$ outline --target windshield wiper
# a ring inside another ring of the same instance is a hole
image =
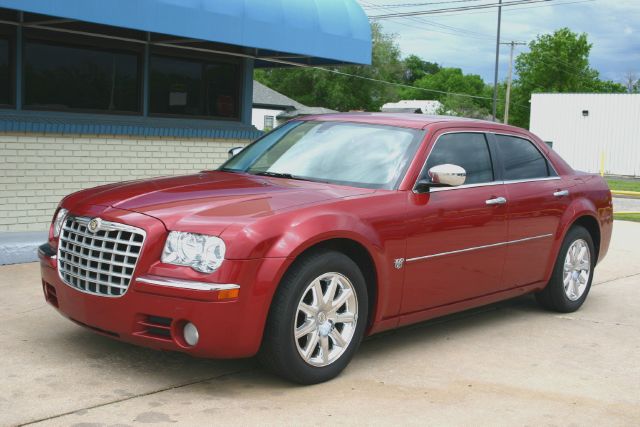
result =
[[[327,183],[329,181],[322,181],[318,179],[308,178],[284,172],[271,172],[266,171],[262,172],[257,172],[253,175],[267,176],[271,176],[275,178],[297,179],[298,181],[321,182]]]
[[[265,176],[271,176],[275,178],[279,178],[298,179],[305,179],[289,174],[291,173],[275,172],[270,172],[264,171],[266,172],[260,172],[256,173],[256,175]]]
[[[212,170],[207,170],[210,171],[220,171],[232,173],[239,173],[243,172],[240,170],[228,168],[220,167],[218,169]]]

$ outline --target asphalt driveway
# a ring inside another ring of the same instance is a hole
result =
[[[596,270],[595,285],[583,309],[567,316],[541,311],[528,296],[376,336],[366,341],[346,371],[334,381],[311,387],[299,387],[282,381],[263,371],[253,360],[227,361],[199,360],[182,354],[162,353],[125,344],[95,334],[69,322],[44,303],[39,284],[39,268],[36,263],[0,267],[0,379],[0,425],[26,424],[96,426],[158,424],[202,425],[206,424],[315,425],[391,424],[412,425],[640,425],[640,224],[616,221],[610,254]]]

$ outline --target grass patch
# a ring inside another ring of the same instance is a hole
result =
[[[610,179],[606,179],[610,189],[612,190],[625,191],[635,191],[640,192],[640,180],[630,180]]]
[[[614,213],[614,219],[617,220],[631,221],[636,222],[640,222],[640,214],[636,213]]]

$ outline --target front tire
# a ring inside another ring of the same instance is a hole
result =
[[[285,275],[277,291],[272,304],[259,357],[263,365],[286,379],[302,384],[314,384],[333,379],[347,366],[358,347],[364,334],[368,312],[368,296],[364,277],[355,262],[345,255],[334,251],[325,251],[310,254],[297,261]]]
[[[587,298],[592,282],[596,258],[593,240],[589,232],[583,226],[573,226],[568,232],[561,248],[550,280],[545,289],[535,294],[537,302],[546,309],[565,313],[577,311]]]

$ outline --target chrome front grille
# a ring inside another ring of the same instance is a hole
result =
[[[144,230],[128,225],[100,220],[95,220],[93,225],[98,225],[97,230],[92,232],[89,226],[91,218],[69,216],[65,219],[60,235],[58,247],[58,271],[61,278],[65,283],[81,291],[92,294],[113,297],[122,296],[128,288],[141,252],[145,237]]]

